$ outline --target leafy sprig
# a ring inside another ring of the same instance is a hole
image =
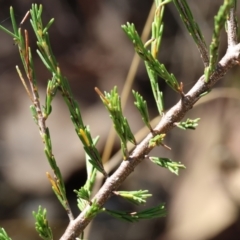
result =
[[[2,228],[0,228],[0,240],[12,240],[8,235],[6,231]]]
[[[33,103],[30,108],[35,122],[38,125],[44,145],[44,150],[49,163],[53,171],[53,176],[47,172],[47,176],[57,197],[67,212],[70,220],[74,218],[73,217],[66,195],[66,191],[61,172],[58,166],[52,150],[52,144],[49,130],[46,125],[46,121],[52,110],[51,104],[57,92],[60,91],[68,107],[75,130],[80,140],[82,141],[84,148],[90,159],[89,162],[106,177],[107,175],[103,168],[100,155],[94,144],[89,128],[85,126],[82,120],[80,109],[72,94],[71,89],[67,80],[62,74],[59,66],[53,54],[49,38],[48,31],[54,20],[52,19],[44,26],[41,19],[42,11],[43,10],[42,5],[33,4],[30,13],[31,18],[30,21],[37,38],[37,52],[41,60],[52,75],[52,77],[48,82],[46,94],[45,106],[41,107],[37,84],[37,78],[35,72],[31,51],[29,44],[28,33],[26,29],[22,34],[22,29],[17,27],[16,21],[14,16],[13,7],[10,8],[10,14],[13,27],[13,32],[10,33],[8,30],[1,26],[1,29],[8,33],[13,37],[15,42],[18,47],[23,66],[30,86],[31,91],[26,83],[21,70],[17,66],[17,71],[28,94],[30,99]]]
[[[163,204],[159,204],[158,206],[141,211],[137,212],[130,212],[132,213],[127,212],[117,211],[107,209],[105,208],[101,210],[116,218],[124,221],[131,222],[137,222],[140,220],[157,218],[164,217],[166,216],[166,212],[165,205]]]
[[[170,159],[166,158],[154,157],[149,157],[150,160],[154,163],[161,167],[167,168],[169,171],[177,175],[178,175],[180,169],[185,169],[186,167],[182,164],[179,162],[175,162]]]
[[[111,93],[106,92],[102,93],[98,88],[95,88],[95,89],[109,113],[114,125],[114,127],[120,139],[121,143],[121,147],[124,159],[128,157],[127,143],[128,141],[136,145],[136,141],[134,135],[131,130],[128,122],[126,118],[126,117],[123,116],[120,98],[117,91],[117,87],[113,87],[115,88],[109,92]]]
[[[35,228],[41,238],[45,240],[53,240],[53,236],[52,231],[48,224],[48,221],[46,216],[47,212],[46,209],[42,209],[42,208],[40,205],[37,212],[34,212],[33,210],[33,215],[36,221],[35,224]]]
[[[176,124],[176,126],[180,128],[181,129],[186,130],[188,129],[195,130],[198,125],[198,123],[200,120],[200,118],[198,118],[193,120],[188,118],[185,122],[181,122]]]
[[[164,64],[160,64],[158,60],[154,58],[152,54],[144,45],[142,41],[135,28],[134,24],[127,23],[126,25],[122,25],[122,28],[132,42],[134,46],[134,48],[136,52],[147,64],[150,69],[159,76],[164,79],[169,86],[174,90],[178,92],[179,92],[179,84],[176,79],[174,75],[169,73],[165,67]]]
[[[207,48],[205,40],[198,24],[195,20],[192,13],[190,8],[186,0],[173,0],[174,3],[179,13],[182,20],[188,31],[192,37],[196,44],[200,53],[205,66],[206,67],[208,66],[209,62],[209,60]]]
[[[90,198],[96,179],[97,174],[97,170],[90,161],[91,161],[91,159],[86,153],[86,159],[87,175],[87,179],[85,184],[78,190],[74,190],[74,191],[77,195],[78,206],[81,211],[83,211],[83,210],[87,205],[89,203],[91,204]],[[96,145],[98,140],[98,138],[94,139],[94,145]]]
[[[114,194],[121,197],[130,202],[136,205],[138,205],[146,203],[146,200],[147,198],[152,196],[153,195],[148,193],[150,192],[147,190],[139,190],[137,191],[114,191]]]
[[[49,173],[48,175],[49,179],[52,185],[53,190],[57,196],[61,203],[68,213],[71,220],[72,216],[71,211],[66,196],[66,192],[65,187],[62,176],[60,170],[57,165],[55,158],[52,152],[52,146],[49,129],[46,126],[46,115],[43,113],[40,102],[36,78],[32,56],[31,51],[29,44],[28,33],[26,29],[23,33],[21,28],[17,28],[16,20],[15,20],[13,8],[11,6],[10,11],[10,15],[13,27],[13,32],[9,35],[14,36],[14,40],[19,50],[20,55],[23,65],[30,87],[31,91],[30,91],[18,66],[16,68],[20,78],[33,104],[31,107],[31,111],[33,115],[34,120],[37,124],[44,144],[44,150],[49,163],[53,170],[54,174],[54,178],[53,179]],[[40,4],[39,8],[35,3],[30,11],[31,15],[34,19],[31,21],[35,23],[36,26],[38,22],[41,28],[42,26],[41,20],[42,7]],[[1,26],[1,29],[4,30],[4,27]],[[6,30],[5,28],[5,32],[10,33]],[[37,16],[35,19],[33,16]]]
[[[218,56],[218,50],[220,42],[220,33],[226,22],[230,8],[234,7],[236,3],[236,0],[224,0],[223,4],[221,5],[217,14],[214,18],[214,27],[212,39],[210,46],[210,60],[209,65],[206,69],[205,67],[205,81],[208,82],[211,75],[213,73],[217,66]]]
[[[150,120],[149,117],[147,104],[146,100],[144,100],[142,96],[137,92],[136,93],[133,89],[133,94],[135,98],[136,101],[134,103],[139,111],[142,117],[142,119],[145,124],[149,129],[152,133],[153,131],[153,130],[150,124]]]

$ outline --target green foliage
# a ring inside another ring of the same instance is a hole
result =
[[[152,138],[151,139],[149,142],[149,147],[153,147],[151,148],[161,145],[163,145],[163,141],[166,135],[167,134],[160,134],[158,135],[157,135]]]
[[[85,216],[85,218],[89,218],[90,219],[97,215],[97,214],[101,212],[101,208],[94,200],[92,203],[91,201],[90,207],[86,213]]]
[[[152,71],[165,80],[168,85],[174,90],[178,92],[179,90],[179,85],[176,79],[173,74],[170,74],[165,67],[164,64],[160,64],[158,60],[153,57],[152,53],[148,50],[147,49],[142,42],[142,41],[135,28],[134,24],[127,23],[127,24],[122,26],[122,28],[132,42],[133,42],[134,48],[136,52],[145,62],[150,69]]]
[[[59,200],[66,210],[69,210],[68,202],[66,196],[66,192],[65,187],[62,176],[60,170],[57,165],[55,158],[52,152],[52,147],[49,129],[46,127],[45,122],[47,115],[43,114],[40,103],[35,72],[32,57],[31,50],[29,46],[28,32],[25,30],[23,35],[20,27],[18,30],[14,14],[12,6],[10,9],[10,14],[14,32],[9,35],[14,36],[15,43],[18,47],[20,55],[26,75],[29,81],[32,90],[31,94],[29,90],[21,72],[17,66],[17,71],[22,82],[33,104],[31,107],[31,110],[34,120],[37,124],[39,128],[41,136],[45,145],[44,150],[49,163],[52,168],[54,172],[54,180],[48,172],[48,177],[52,185],[53,190],[57,196]],[[46,46],[47,32],[43,33],[43,26],[41,20],[42,7],[40,4],[39,8],[36,4],[33,4],[30,12],[32,19],[30,20],[35,31],[38,40],[37,44],[41,48],[43,52],[47,51],[44,57],[49,58],[51,53],[49,50],[50,48],[50,44],[48,40],[47,42],[48,46]],[[43,109],[48,109],[51,107],[46,107]],[[2,25],[0,29],[4,29]],[[51,62],[51,66],[55,63]],[[53,68],[50,69],[53,70]]]
[[[102,101],[109,113],[114,125],[114,127],[119,137],[121,142],[121,146],[123,154],[124,159],[128,158],[127,143],[128,141],[136,145],[136,141],[134,136],[130,128],[129,124],[127,120],[123,115],[122,110],[120,98],[117,92],[117,87],[114,87],[114,88],[110,93],[104,92],[104,96],[99,89],[95,89],[99,95]]]
[[[53,240],[53,236],[52,231],[48,224],[48,221],[46,217],[47,212],[46,209],[42,209],[41,205],[40,207],[39,205],[38,212],[34,212],[33,210],[33,215],[36,221],[35,224],[35,228],[41,238],[45,240]]]
[[[142,119],[145,124],[149,129],[152,133],[153,130],[150,124],[150,120],[149,117],[147,104],[146,100],[144,100],[142,96],[137,92],[136,93],[133,89],[133,94],[135,98],[136,101],[134,103],[138,109],[142,117]]]
[[[208,56],[208,53],[206,49],[206,43],[203,36],[199,26],[198,25],[194,18],[190,8],[185,0],[173,0],[174,3],[180,15],[180,16],[188,31],[193,38],[197,46],[206,67],[209,63]]]
[[[124,221],[131,222],[137,222],[140,220],[158,218],[167,216],[166,215],[166,210],[164,204],[161,204],[157,206],[152,208],[147,209],[143,211],[137,212],[127,213],[129,212],[115,211],[104,208],[105,209],[101,210],[116,218]]]
[[[74,190],[74,191],[77,195],[78,198],[85,200],[89,202],[90,194],[89,190],[84,186],[82,187],[77,191],[78,190]],[[81,211],[84,209],[80,208]]]
[[[217,14],[214,18],[214,29],[212,39],[210,46],[210,60],[209,65],[205,70],[205,80],[207,83],[211,75],[216,68],[217,67],[218,55],[218,50],[220,42],[220,33],[226,22],[230,8],[236,5],[236,0],[224,0],[223,4],[219,9],[218,13]]]
[[[13,9],[14,8],[10,7],[10,15],[11,19],[14,32],[14,33],[12,32],[0,25],[0,29],[9,35],[12,36],[15,41],[18,40],[20,40],[16,38],[18,34],[16,24],[14,13]]]
[[[81,211],[85,208],[88,203],[90,203],[90,198],[92,191],[94,185],[96,180],[97,170],[90,161],[91,161],[90,157],[86,154],[86,159],[87,175],[87,179],[85,184],[79,190],[75,190],[73,191],[77,194],[77,198],[78,206]],[[94,145],[96,145],[98,140],[98,138],[94,139]]]
[[[165,3],[160,0],[156,0],[158,1],[155,1],[156,5],[156,9],[154,19],[152,25],[151,47],[151,53],[154,59],[157,59],[163,33],[163,21],[164,7],[165,9],[164,4]],[[145,64],[146,68],[149,78],[152,90],[158,110],[160,115],[163,115],[164,108],[163,99],[163,93],[159,90],[158,79],[158,74],[154,71],[152,70],[150,65],[148,61],[145,61]]]
[[[188,118],[185,122],[181,122],[175,125],[178,127],[184,130],[191,129],[191,130],[195,130],[198,125],[198,123],[200,119],[201,118],[199,118],[192,120]]]
[[[80,109],[78,104],[73,97],[72,92],[66,77],[62,75],[60,68],[54,56],[52,51],[48,33],[47,31],[53,22],[53,18],[44,28],[41,20],[42,6],[38,7],[34,4],[30,12],[32,17],[31,22],[33,28],[38,40],[37,44],[39,48],[37,52],[42,61],[45,65],[52,75],[52,79],[48,82],[46,99],[44,108],[44,117],[47,118],[51,112],[51,103],[58,89],[60,91],[66,104],[68,107],[70,113],[70,117],[73,123],[76,132],[83,144],[85,152],[87,153],[90,158],[89,162],[92,163],[95,168],[102,173],[107,177],[107,175],[103,168],[100,155],[93,142],[90,131],[89,127],[85,126],[83,122]]]
[[[4,229],[2,228],[0,228],[0,240],[12,240],[8,235]]]
[[[179,162],[175,162],[170,159],[166,158],[153,157],[149,157],[150,160],[154,163],[161,167],[167,168],[169,171],[177,175],[178,175],[179,169],[185,169],[186,167],[182,164]]]
[[[146,203],[146,200],[147,198],[152,196],[152,194],[147,193],[150,191],[146,190],[139,190],[137,191],[115,191],[114,194],[118,196],[120,196],[130,202],[136,205],[138,205]]]
[[[92,164],[94,168],[95,168],[100,172],[106,177],[107,177],[107,174],[104,169],[102,163],[101,157],[90,134],[90,130],[88,126],[83,129],[80,129],[79,132],[79,136],[83,144],[84,148],[85,151],[88,156],[88,162]]]
[[[103,168],[100,155],[95,146],[88,127],[86,127],[83,123],[78,104],[74,99],[68,81],[62,74],[59,66],[54,56],[52,51],[48,33],[48,28],[54,23],[52,18],[44,28],[41,18],[42,10],[42,5],[33,4],[30,13],[31,17],[30,21],[37,38],[37,45],[38,47],[37,52],[41,60],[52,75],[52,77],[48,82],[46,94],[45,106],[41,107],[33,61],[32,60],[31,50],[29,46],[28,34],[25,29],[24,37],[20,27],[18,30],[12,7],[10,9],[10,13],[14,32],[10,34],[9,31],[1,26],[1,29],[13,36],[16,43],[19,49],[20,56],[24,67],[25,72],[32,90],[31,94],[20,70],[17,66],[17,70],[25,88],[32,102],[31,109],[34,121],[36,122],[39,128],[41,136],[45,145],[44,150],[49,163],[54,173],[54,178],[47,172],[47,176],[52,186],[54,192],[61,203],[68,213],[71,213],[66,194],[65,186],[63,180],[60,169],[59,169],[55,158],[52,152],[52,146],[50,132],[46,125],[46,121],[52,110],[51,104],[58,90],[60,91],[69,110],[71,119],[75,128],[76,133],[82,142],[86,153],[90,156],[89,162],[93,164],[93,166],[107,177],[107,175]],[[71,214],[68,216],[72,218]]]

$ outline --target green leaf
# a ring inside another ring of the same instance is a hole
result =
[[[54,21],[54,19],[51,19],[46,26],[43,31],[43,35],[46,34],[46,33],[53,23]]]
[[[10,16],[13,28],[13,29],[15,36],[18,36],[18,29],[16,21],[14,14],[14,11],[12,5],[10,8]]]
[[[38,126],[38,117],[36,109],[34,105],[31,105],[30,107],[31,113],[34,121]]]
[[[226,21],[228,17],[229,9],[235,5],[235,0],[224,0],[224,3],[221,5],[217,14],[214,18],[214,29],[212,39],[210,46],[210,59],[209,66],[205,68],[205,81],[208,82],[211,75],[215,70],[217,66],[218,58],[218,50],[220,42],[220,33],[225,24]]]
[[[185,122],[181,122],[176,124],[177,126],[178,127],[184,130],[190,129],[191,130],[195,130],[198,125],[198,123],[200,119],[200,118],[195,119],[193,120],[188,118]]]
[[[8,235],[4,229],[5,228],[0,228],[0,240],[12,240]]]
[[[149,68],[153,71],[159,76],[164,79],[167,84],[174,90],[179,93],[179,84],[173,74],[170,74],[166,69],[164,65],[165,64],[160,64],[158,60],[154,58],[154,57],[150,51],[145,48],[143,43],[135,28],[134,24],[127,23],[126,25],[122,25],[122,28],[129,38],[133,43],[136,52],[145,62]]]
[[[103,166],[101,157],[93,141],[91,136],[89,127],[84,127],[84,129],[80,128],[78,135],[82,142],[84,146],[84,149],[89,158],[88,157],[88,162],[92,164],[94,168],[95,168],[100,172],[106,177],[108,177],[107,173],[105,171]]]
[[[150,126],[150,121],[149,117],[147,104],[146,100],[144,100],[142,96],[137,92],[135,92],[134,90],[132,91],[136,101],[134,103],[138,109],[142,117],[142,119],[146,126],[152,131],[153,131],[151,125]]]
[[[182,20],[190,34],[193,38],[197,46],[203,60],[205,66],[208,66],[209,62],[208,54],[207,50],[206,43],[202,34],[200,28],[194,18],[190,8],[185,0],[173,0],[174,3],[179,13]]]
[[[78,198],[77,201],[77,205],[80,211],[82,211],[86,208],[85,207],[89,205],[89,201],[85,200],[81,198]]]
[[[179,169],[185,169],[186,167],[182,164],[179,162],[175,162],[170,159],[166,158],[153,157],[149,157],[149,158],[151,161],[159,166],[166,168],[173,173],[177,175],[178,175]]]
[[[33,210],[33,215],[36,221],[35,224],[35,228],[41,238],[45,240],[53,240],[53,236],[52,231],[48,224],[48,221],[46,217],[47,212],[46,209],[42,209],[41,205],[40,207],[39,205],[38,212],[34,212]]]
[[[50,72],[54,72],[54,67],[50,61],[49,60],[44,53],[38,50],[37,49],[37,53],[45,66]]]
[[[144,211],[128,213],[129,212],[117,211],[111,210],[104,208],[103,211],[116,218],[124,221],[131,222],[137,222],[140,220],[150,219],[164,217],[166,216],[166,210],[164,204],[159,204],[158,206],[144,210]]]
[[[147,62],[145,62],[145,64],[150,81],[152,89],[152,90],[155,100],[160,116],[163,116],[164,112],[163,94],[159,89],[159,86],[156,72],[152,70],[150,66],[149,66]]]
[[[19,42],[19,40],[18,36],[13,33],[7,29],[0,25],[0,29],[4,31],[6,33],[13,37],[15,40],[15,41],[18,40]]]
[[[167,134],[159,134],[155,136],[150,139],[149,143],[149,147],[153,147],[157,146],[162,145],[164,139],[166,135]]]
[[[86,188],[84,186],[82,187],[78,190],[74,190],[74,191],[77,195],[77,197],[83,199],[87,201],[89,201],[90,193],[90,191]]]
[[[124,157],[125,160],[128,154],[127,149],[127,142],[129,141],[134,144],[136,145],[136,141],[134,136],[130,128],[129,124],[127,120],[123,115],[122,110],[120,98],[117,91],[117,87],[115,86],[113,90],[110,91],[110,93],[106,92],[105,93],[101,93],[99,89],[95,88],[96,91],[99,95],[103,103],[108,111],[113,122],[114,127],[121,141],[121,147]]]
[[[157,59],[163,33],[163,29],[164,27],[163,22],[164,8],[165,10],[164,4],[165,4],[172,1],[167,1],[155,0],[156,6],[156,8],[154,18],[152,25],[151,47],[151,53],[154,59]],[[158,79],[158,74],[151,67],[147,61],[145,61],[145,64],[147,72],[149,77],[152,90],[155,100],[159,113],[162,117],[163,114],[164,108],[162,93],[159,88]],[[145,48],[146,46],[148,44],[145,44]]]
[[[130,202],[136,205],[138,205],[146,203],[146,200],[147,198],[152,196],[153,195],[148,193],[150,192],[147,190],[140,190],[136,191],[115,191],[114,194],[118,196],[120,196]]]
[[[89,218],[91,219],[97,215],[97,214],[101,212],[101,208],[94,200],[91,204],[90,208],[88,210],[85,215],[85,218]]]

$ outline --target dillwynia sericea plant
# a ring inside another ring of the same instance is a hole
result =
[[[196,128],[200,119],[187,119],[183,123],[182,119],[198,100],[209,92],[215,83],[225,75],[228,70],[240,62],[240,45],[237,38],[238,24],[235,16],[236,0],[224,0],[214,19],[214,28],[211,43],[209,48],[197,23],[186,0],[155,0],[156,7],[150,39],[144,43],[135,28],[134,24],[127,23],[121,27],[133,44],[135,51],[145,63],[157,109],[161,118],[156,127],[152,126],[148,113],[147,103],[138,92],[133,91],[136,107],[150,132],[141,142],[137,142],[126,117],[123,114],[120,97],[116,87],[109,92],[101,92],[96,86],[95,90],[109,113],[120,142],[123,160],[119,167],[111,176],[105,171],[101,156],[97,148],[98,137],[93,138],[89,127],[83,121],[80,108],[72,93],[68,80],[62,73],[52,51],[48,31],[55,20],[51,19],[45,26],[42,22],[41,17],[43,9],[41,5],[33,4],[31,9],[26,15],[25,21],[30,18],[30,22],[37,39],[37,53],[47,70],[51,73],[51,77],[48,81],[46,92],[45,103],[41,102],[38,91],[38,86],[31,49],[29,43],[28,31],[17,26],[12,6],[10,10],[10,14],[13,30],[11,31],[0,25],[0,28],[12,37],[15,44],[18,48],[25,75],[17,65],[16,69],[26,91],[32,103],[30,107],[33,118],[39,129],[40,135],[43,141],[46,157],[53,171],[46,174],[51,184],[53,191],[68,215],[70,222],[60,240],[84,239],[83,233],[85,228],[97,214],[106,213],[116,218],[130,222],[167,216],[164,203],[142,211],[132,213],[108,209],[103,206],[112,195],[119,196],[136,205],[145,203],[151,195],[148,190],[128,191],[118,191],[119,186],[133,171],[135,167],[145,159],[149,159],[157,165],[165,168],[176,174],[185,166],[170,159],[150,155],[151,150],[159,145],[168,148],[164,143],[164,138],[172,128],[178,127],[184,130]],[[53,153],[50,131],[47,126],[47,121],[52,109],[51,103],[58,91],[61,95],[68,108],[73,125],[86,153],[86,161],[87,179],[85,184],[75,191],[80,214],[74,218],[66,195],[66,191],[62,175]],[[174,4],[187,30],[198,48],[205,69],[203,74],[189,92],[184,94],[184,85],[175,78],[157,58],[161,43],[164,28],[163,21],[164,9],[166,4]],[[45,240],[53,240],[53,234],[47,220],[47,211],[40,206],[38,211],[33,213],[35,220],[35,228],[41,238]],[[164,108],[163,96],[158,83],[159,79],[164,80],[171,89],[179,94],[180,100],[167,113]],[[218,53],[220,33],[225,27],[228,40],[228,48],[222,59],[218,60]],[[92,190],[95,183],[97,172],[102,173],[106,180],[95,196],[92,196]],[[11,240],[4,229],[0,229],[0,240]],[[133,151],[129,152],[127,145],[128,141],[135,145]]]

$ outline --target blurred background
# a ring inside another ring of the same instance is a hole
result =
[[[191,118],[201,118],[199,127],[194,131],[172,130],[168,135],[165,143],[173,149],[168,151],[160,147],[152,152],[152,156],[167,157],[185,164],[187,168],[176,176],[146,160],[136,168],[134,172],[121,187],[122,190],[148,189],[153,195],[146,205],[137,208],[116,197],[111,198],[105,206],[114,210],[138,211],[165,201],[168,211],[168,217],[161,219],[148,220],[130,224],[116,220],[101,213],[86,231],[86,238],[90,240],[144,240],[148,239],[161,240],[238,240],[240,235],[240,217],[239,213],[240,199],[240,125],[240,113],[239,68],[235,67],[219,82],[214,90],[204,98],[185,116]],[[13,6],[19,24],[32,3],[42,3],[44,8],[43,14],[44,24],[48,22],[51,17],[56,19],[49,32],[53,50],[63,73],[68,79],[74,94],[80,105],[84,122],[90,126],[93,136],[101,135],[98,146],[99,152],[103,151],[111,124],[108,114],[94,90],[95,85],[103,91],[109,91],[116,85],[121,93],[134,53],[132,45],[122,30],[121,25],[132,21],[137,29],[141,33],[153,2],[148,0],[123,0],[119,1],[113,0],[44,0],[40,1],[0,0],[0,24],[11,30],[8,7]],[[41,205],[48,210],[49,223],[57,240],[61,236],[68,223],[68,218],[55,196],[47,179],[45,173],[51,170],[44,155],[42,142],[37,127],[32,119],[29,107],[31,103],[15,71],[16,64],[22,68],[17,48],[11,37],[0,31],[0,155],[0,227],[4,227],[13,240],[31,239],[40,239],[34,229],[34,220],[32,214]],[[69,199],[76,217],[79,212],[76,205],[76,197],[73,191],[83,185],[86,179],[84,153],[70,120],[68,110],[59,94],[53,101],[53,111],[47,123],[51,133],[54,153],[65,180]],[[172,2],[166,7],[164,33],[159,58],[184,86],[186,93],[203,73],[203,65],[195,44],[184,27]],[[200,1],[188,0],[189,4],[208,44],[210,44],[213,26],[213,17],[217,12],[222,1]],[[149,82],[142,62],[138,69],[133,88],[141,93],[147,100],[151,118],[157,117],[157,110],[153,99]],[[30,29],[30,25],[27,20],[23,27],[29,29],[30,43],[32,48],[41,98],[44,104],[46,83],[51,76],[35,53],[35,37]],[[134,106],[131,95],[124,112],[134,132],[139,131],[143,126],[140,115]],[[164,95],[165,109],[169,108],[179,100],[179,96],[166,86],[160,78],[159,83]],[[227,48],[226,35],[223,31],[219,57],[223,56]],[[113,154],[119,149],[119,142],[116,138]],[[117,163],[113,165],[111,172],[119,165],[121,158]]]

